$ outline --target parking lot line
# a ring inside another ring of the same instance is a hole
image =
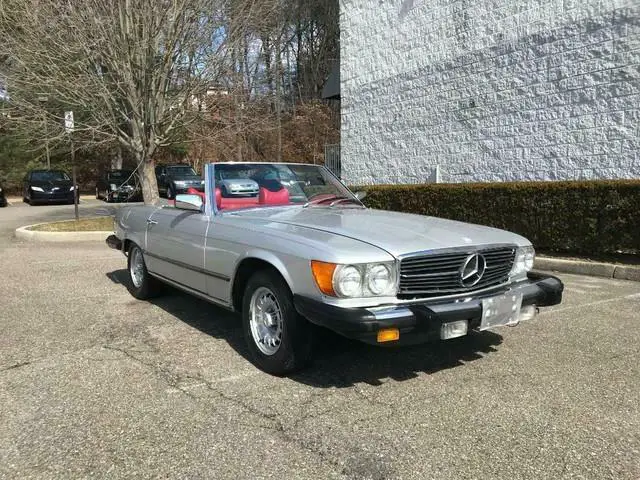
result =
[[[561,312],[589,307],[597,305],[605,304],[614,302],[618,302],[622,300],[636,299],[640,299],[640,293],[636,294],[633,294],[617,297],[596,301],[588,303],[581,303],[578,305],[574,305],[565,307],[546,310],[540,312],[540,315],[549,314],[554,314]]]
[[[583,294],[587,293],[586,292],[586,291],[582,289],[573,287],[565,286],[565,290],[567,291]]]

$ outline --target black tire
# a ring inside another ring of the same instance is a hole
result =
[[[162,288],[163,286],[160,281],[150,275],[147,270],[142,251],[136,244],[132,243],[129,248],[127,258],[128,258],[127,265],[129,280],[127,287],[129,291],[136,299],[145,300],[156,297],[162,293]],[[141,271],[142,277],[140,282],[135,282],[132,273],[132,259],[139,253],[142,259],[142,267]]]
[[[245,289],[242,307],[242,322],[245,339],[253,362],[260,369],[268,373],[279,376],[287,374],[303,368],[309,364],[312,356],[312,343],[311,326],[307,320],[298,314],[294,307],[291,292],[287,284],[276,271],[267,269],[256,272],[249,280]],[[282,318],[282,328],[280,344],[274,354],[265,354],[260,348],[252,333],[250,304],[255,293],[264,288],[268,289],[276,299],[279,306]]]
[[[175,198],[175,196],[174,189],[172,185],[169,185],[167,188],[166,198],[169,200],[171,200]]]

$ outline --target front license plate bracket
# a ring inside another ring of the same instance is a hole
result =
[[[479,329],[480,331],[495,327],[507,325],[515,325],[518,323],[523,297],[522,293],[507,293],[499,296],[488,298],[482,300],[482,320]]]

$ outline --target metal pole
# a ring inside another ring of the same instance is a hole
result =
[[[71,150],[72,170],[72,180],[74,188],[74,206],[75,218],[77,222],[79,219],[79,209],[78,204],[79,198],[79,194],[77,186],[76,175],[75,156],[74,149],[73,140],[71,140]],[[71,139],[71,135],[70,138]]]
[[[50,158],[50,154],[48,136],[46,124],[45,125],[45,137],[46,135],[45,142],[46,155],[47,163],[47,169],[49,170],[51,169]]]

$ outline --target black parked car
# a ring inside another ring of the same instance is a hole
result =
[[[165,196],[169,199],[174,199],[176,194],[186,193],[189,188],[194,188],[204,193],[204,181],[201,176],[196,173],[193,168],[188,165],[179,165],[157,166],[155,170],[160,195]]]
[[[140,181],[137,174],[130,170],[113,170],[105,173],[100,177],[96,184],[96,199],[102,199],[108,202],[119,202],[121,201],[130,202],[142,201],[142,193]]]
[[[7,206],[7,202],[4,189],[0,183],[0,207],[5,207]]]
[[[23,200],[31,205],[42,203],[62,203],[73,204],[76,189],[71,179],[64,171],[58,170],[32,170],[26,176],[24,180]]]

